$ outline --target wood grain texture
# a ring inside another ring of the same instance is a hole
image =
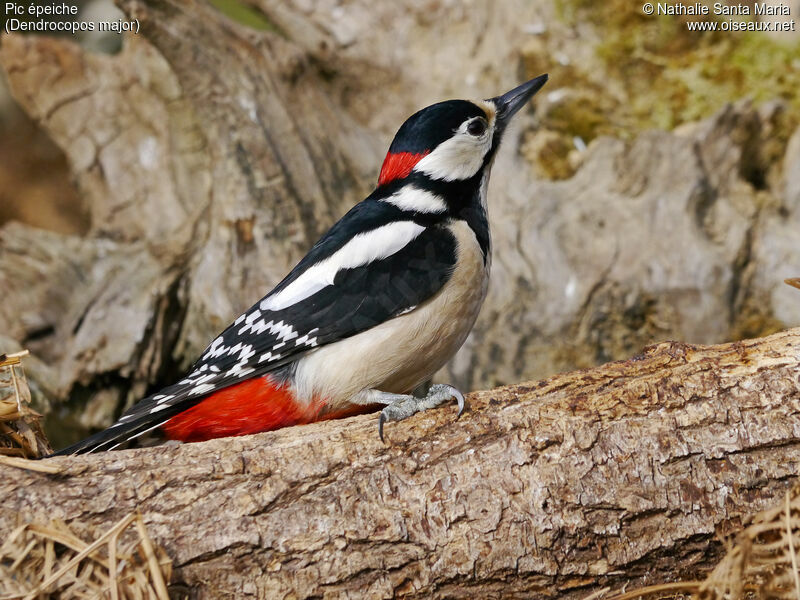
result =
[[[455,407],[440,408],[387,427],[388,446],[378,442],[375,414],[272,432],[195,444],[51,459],[65,471],[54,477],[0,466],[0,535],[20,520],[65,519],[76,527],[96,531],[138,507],[150,532],[175,561],[176,578],[200,598],[249,597],[272,598],[521,598],[526,597],[581,598],[600,588],[701,576],[715,564],[723,549],[718,537],[737,528],[745,516],[771,505],[796,480],[800,449],[800,328],[760,339],[708,347],[664,342],[627,361],[470,395],[468,411],[455,423]]]

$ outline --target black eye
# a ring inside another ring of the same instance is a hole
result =
[[[476,136],[480,136],[484,134],[487,128],[486,122],[482,119],[478,118],[470,122],[467,127],[467,132],[471,135]]]

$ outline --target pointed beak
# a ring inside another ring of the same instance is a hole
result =
[[[495,104],[497,112],[497,129],[503,129],[508,124],[513,116],[529,101],[532,96],[542,88],[548,79],[548,75],[544,74],[529,81],[500,96],[494,97],[489,100]]]

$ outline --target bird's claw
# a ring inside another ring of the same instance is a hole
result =
[[[379,436],[381,443],[385,443],[383,432],[383,427],[386,420],[386,416],[382,410],[379,417]]]
[[[452,396],[456,398],[458,407],[458,411],[457,415],[456,420],[458,420],[462,414],[465,408],[465,399],[463,394],[458,390],[450,385]]]
[[[401,396],[386,406],[381,412],[379,418],[379,437],[382,443],[385,443],[383,432],[384,423],[391,421],[401,421],[421,411],[438,406],[448,399],[455,398],[458,406],[457,421],[465,409],[465,399],[463,394],[453,386],[445,384],[437,384],[432,386],[424,397],[416,397],[412,395]]]

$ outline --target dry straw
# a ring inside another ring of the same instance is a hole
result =
[[[796,486],[787,492],[781,505],[758,514],[750,525],[737,536],[735,544],[699,589],[698,596],[704,600],[728,600],[750,597],[800,600],[800,573],[798,569],[798,554],[800,550],[800,486]]]
[[[0,542],[0,600],[36,600],[50,598],[71,599],[108,598],[115,600],[168,600],[167,585],[171,575],[171,562],[163,550],[154,546],[147,533],[141,514],[130,514],[93,541],[87,542],[79,537],[62,521],[54,521],[47,525],[28,523],[19,526]],[[40,416],[29,407],[30,393],[20,361],[27,351],[12,355],[0,355],[0,464],[50,474],[61,473],[62,469],[46,462],[26,460],[48,454],[52,451],[39,424]]]
[[[169,600],[166,583],[171,577],[171,561],[161,549],[154,546],[147,533],[141,514],[135,513],[125,517],[91,543],[78,538],[62,521],[53,521],[47,526],[25,523],[14,530],[0,548],[0,600],[36,600],[48,598],[71,599],[108,598],[115,600],[152,599]]]
[[[30,408],[30,392],[21,363],[21,358],[28,355],[28,350],[14,354],[0,354],[0,456],[31,458],[38,458],[52,451],[40,426],[40,415]]]

